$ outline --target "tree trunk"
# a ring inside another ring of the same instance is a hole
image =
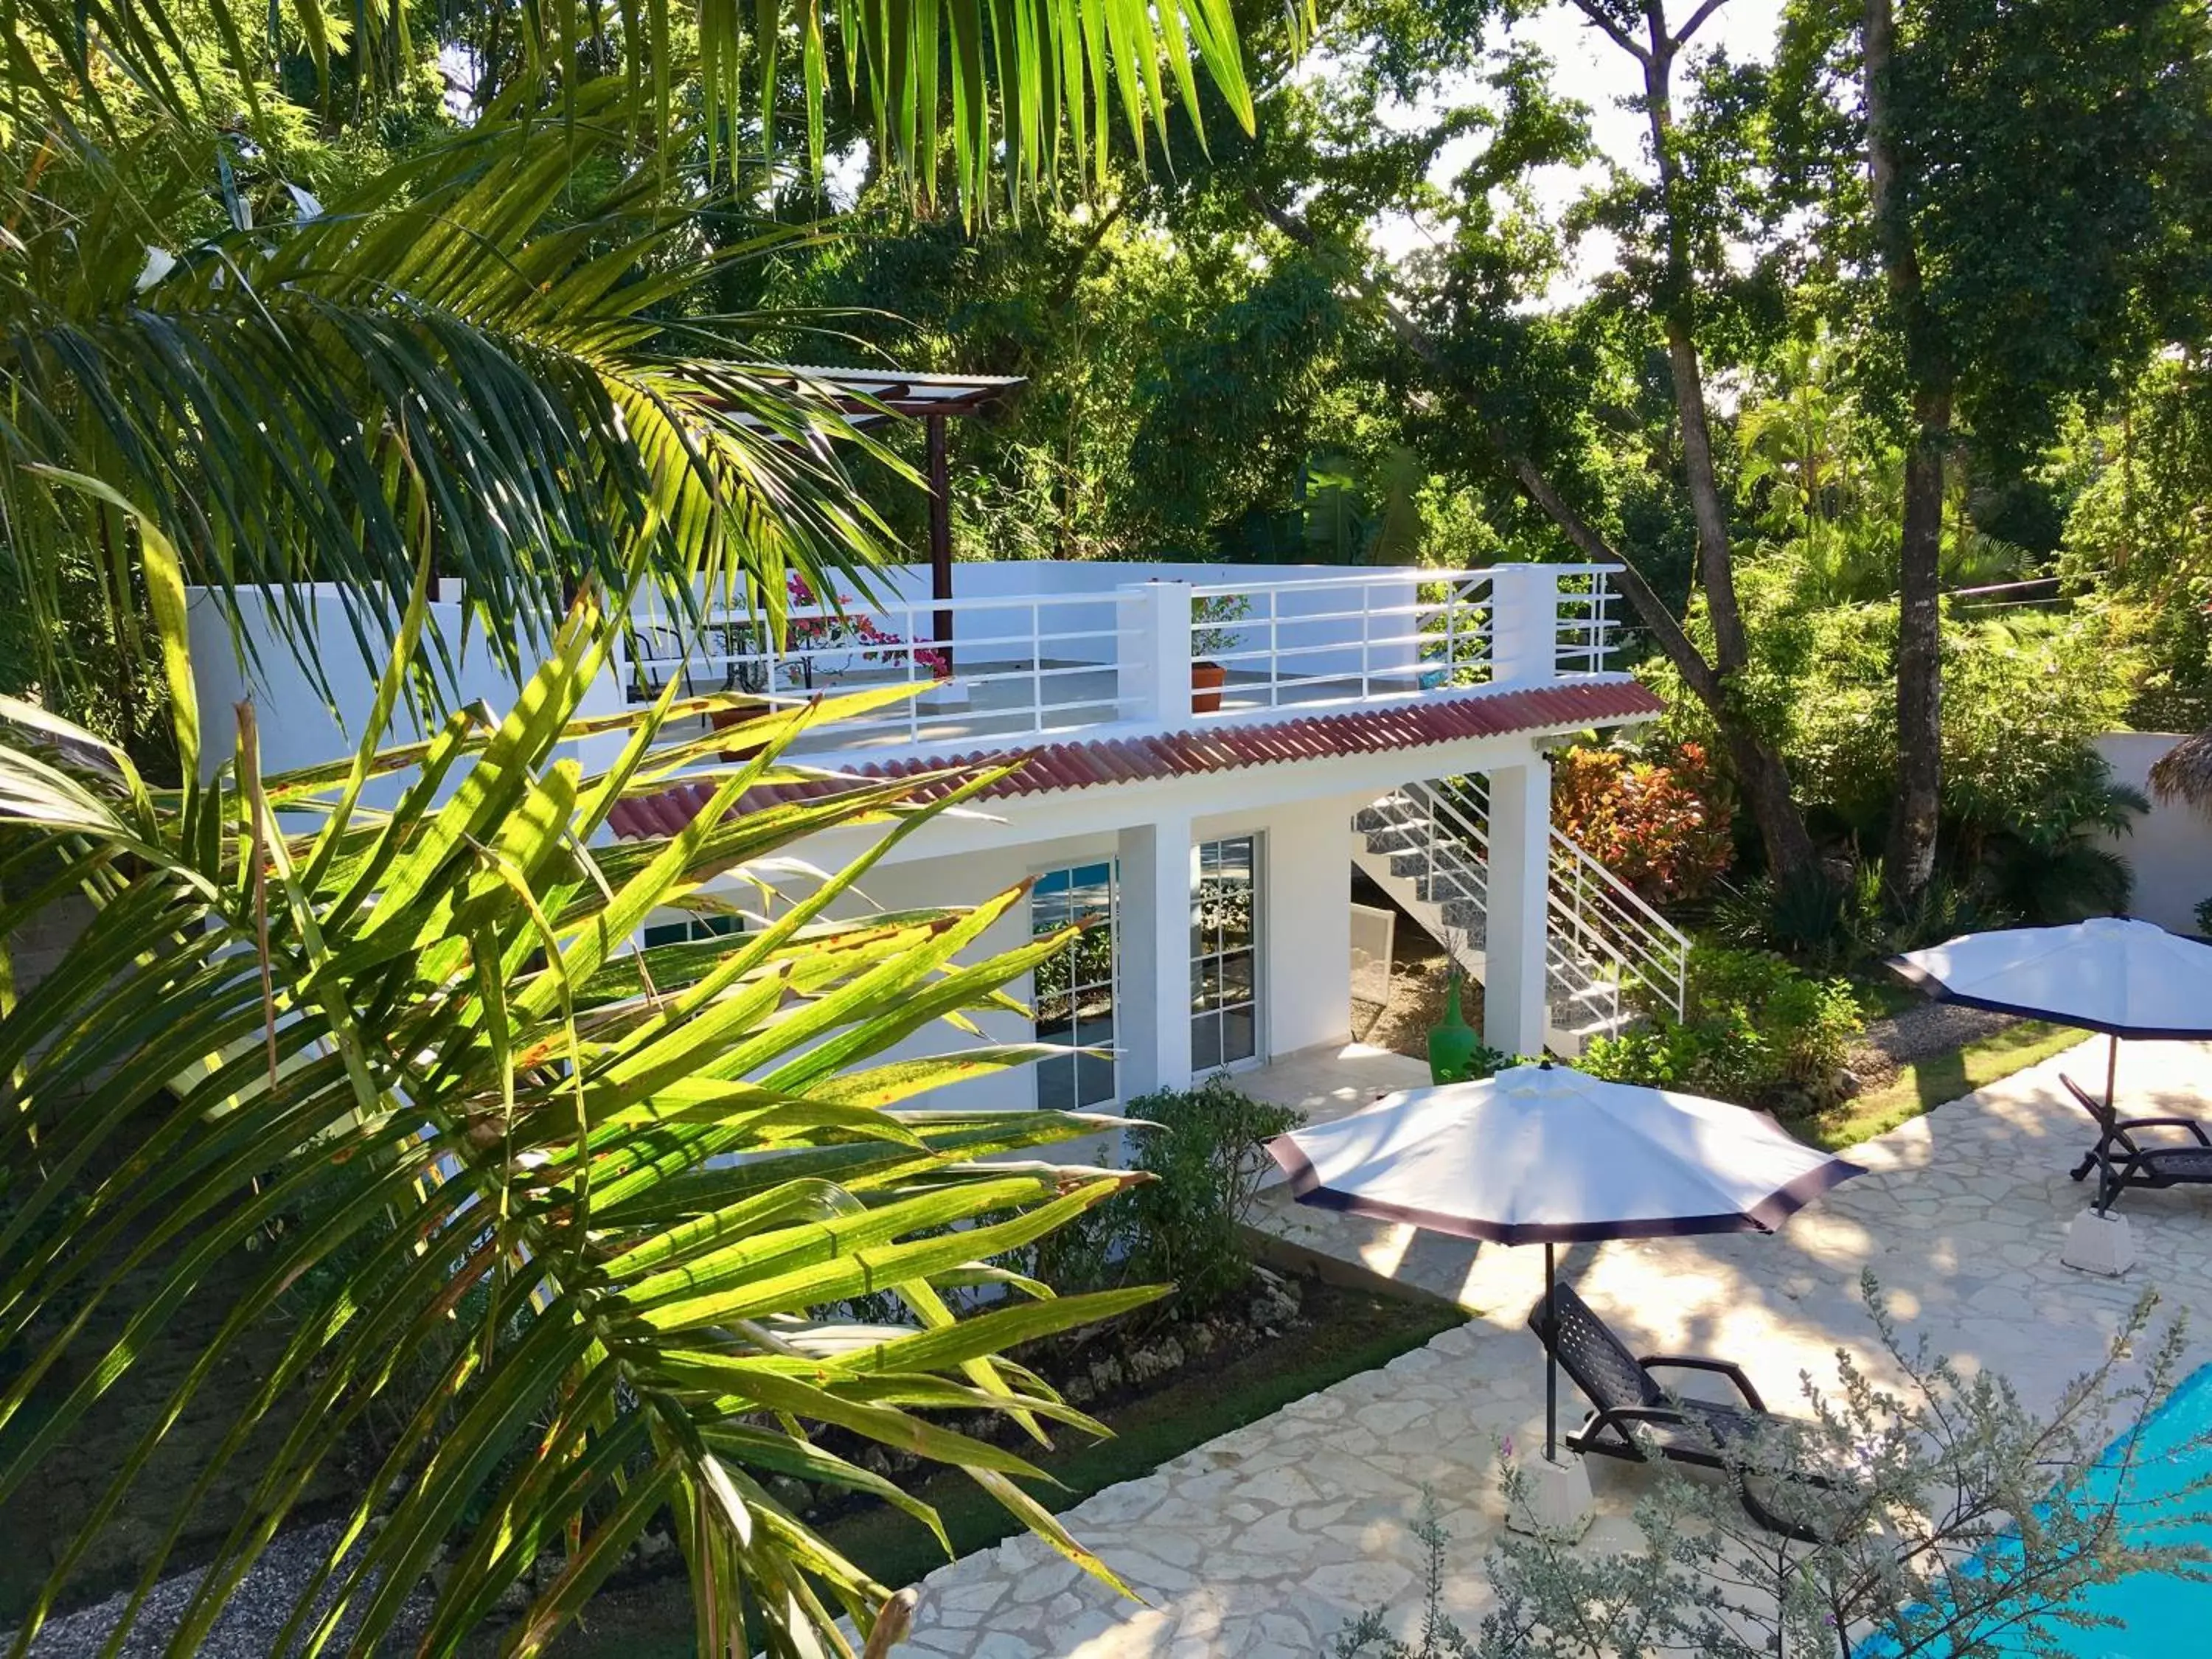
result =
[[[1901,908],[1917,903],[1933,876],[1940,804],[1942,723],[1940,568],[1945,447],[1949,434],[1949,398],[1938,394],[1921,399],[1905,465],[1905,496],[1899,549],[1899,623],[1898,654],[1899,787],[1885,857],[1885,879],[1893,899]]]
[[[1907,452],[1899,547],[1899,636],[1898,662],[1899,784],[1885,857],[1885,880],[1893,903],[1909,908],[1923,897],[1934,872],[1942,783],[1940,556],[1946,453],[1951,440],[1952,379],[1929,318],[1900,170],[1889,86],[1896,47],[1892,0],[1865,0],[1863,58],[1872,214],[1889,298],[1904,340],[1905,365],[1913,389],[1913,428]]]
[[[1647,119],[1663,204],[1665,256],[1661,303],[1687,485],[1697,537],[1699,577],[1714,632],[1717,667],[1723,680],[1747,665],[1747,643],[1733,580],[1732,550],[1727,509],[1717,484],[1699,354],[1695,337],[1694,275],[1691,269],[1680,160],[1674,150],[1671,106],[1671,71],[1679,43],[1670,38],[1663,5],[1654,0],[1647,9],[1649,49],[1639,55],[1644,70]]]
[[[1510,441],[1503,426],[1483,408],[1483,388],[1466,383],[1454,370],[1447,356],[1374,277],[1355,268],[1352,279],[1379,309],[1400,341],[1449,390],[1466,401],[1487,444],[1525,495],[1559,527],[1577,550],[1591,562],[1620,566],[1622,591],[1656,643],[1712,718],[1741,778],[1771,872],[1779,882],[1803,878],[1816,862],[1813,842],[1792,796],[1786,765],[1778,751],[1733,708],[1721,677],[1650,586],[1638,568],[1566,501],[1533,459]],[[1310,249],[1316,240],[1310,225],[1254,191],[1248,198],[1257,210],[1291,240]]]

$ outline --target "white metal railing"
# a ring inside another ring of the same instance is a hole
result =
[[[1571,678],[1606,672],[1610,656],[1618,646],[1613,606],[1615,597],[1610,567],[1592,566],[1560,568],[1557,611],[1558,624],[1553,657],[1558,678]]]
[[[1554,824],[1551,829],[1546,951],[1548,997],[1554,1006],[1566,1000],[1586,1007],[1593,1024],[1615,1030],[1625,1020],[1620,993],[1631,983],[1640,985],[1653,1001],[1681,1016],[1686,988],[1688,937]],[[1479,774],[1458,781],[1451,793],[1427,784],[1410,784],[1398,793],[1413,805],[1427,826],[1424,847],[1431,892],[1449,886],[1453,896],[1470,899],[1486,908],[1487,784]]]
[[[1141,652],[1115,591],[954,599],[941,604],[926,598],[797,604],[787,608],[781,644],[759,617],[726,606],[710,606],[701,622],[687,624],[654,615],[633,625],[629,665],[634,697],[653,696],[678,674],[688,693],[740,692],[773,704],[799,704],[822,692],[903,683],[921,692],[871,715],[838,722],[838,738],[921,741],[949,723],[988,735],[1024,736],[1110,723],[1134,714],[1124,708],[1118,665]],[[952,640],[941,643],[935,635],[940,614],[951,623]]]
[[[1192,657],[1225,671],[1223,711],[1370,701],[1482,684],[1492,678],[1491,572],[1390,570],[1363,572],[1253,586],[1212,584],[1192,587]]]
[[[658,594],[641,598],[622,671],[629,697],[649,698],[677,679],[687,694],[741,693],[773,705],[798,702],[825,691],[896,683],[914,687],[918,695],[836,728],[835,744],[915,744],[968,737],[1014,738],[1117,724],[1178,727],[1194,720],[1285,709],[1370,705],[1487,685],[1547,684],[1603,672],[1614,641],[1607,567],[1516,565],[1472,571],[1376,569],[1194,585],[1158,577],[1115,584],[1064,566],[1039,565],[1040,591],[933,599],[908,584],[893,597],[825,600],[795,591],[780,639],[756,611],[708,596],[689,615]],[[1068,584],[1043,585],[1063,571]]]

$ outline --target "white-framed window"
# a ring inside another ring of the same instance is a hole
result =
[[[673,921],[648,924],[643,930],[643,945],[649,949],[666,945],[703,941],[740,934],[745,930],[743,917],[727,913],[694,913]]]
[[[1042,872],[1031,889],[1032,936],[1053,933],[1079,921],[1091,923],[1068,946],[1037,965],[1033,975],[1033,1005],[1036,1040],[1102,1051],[1048,1057],[1034,1065],[1037,1104],[1041,1109],[1073,1110],[1109,1104],[1117,1098],[1118,1082],[1113,1053],[1116,1040],[1117,884],[1115,864],[1109,859]]]
[[[1249,835],[1201,843],[1196,849],[1191,935],[1192,1068],[1195,1075],[1258,1058],[1260,1049],[1259,993],[1260,841]]]

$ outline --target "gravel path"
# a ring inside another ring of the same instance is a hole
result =
[[[1875,1051],[1900,1065],[1955,1049],[1968,1042],[1993,1034],[2019,1023],[2018,1017],[1945,1002],[1928,1001],[1911,1006],[1897,1015],[1869,1022],[1860,1039],[1861,1046]]]
[[[281,1534],[270,1546],[235,1593],[225,1614],[196,1650],[198,1659],[270,1659],[298,1589],[324,1561],[339,1528],[331,1522]],[[100,1652],[129,1598],[125,1591],[106,1601],[47,1621],[30,1649],[31,1659],[90,1659]],[[190,1603],[201,1576],[196,1571],[164,1580],[153,1590],[120,1651],[123,1659],[157,1659]],[[430,1606],[426,1589],[418,1589],[400,1624],[403,1631],[416,1625]],[[402,1644],[396,1639],[386,1645],[396,1651]]]

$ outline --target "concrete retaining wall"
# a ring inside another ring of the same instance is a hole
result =
[[[2198,902],[2212,896],[2212,817],[2191,807],[2160,802],[2153,795],[2151,811],[2136,819],[2132,835],[2108,839],[2106,843],[2128,860],[2136,878],[2130,914],[2182,934],[2198,933],[2194,910]],[[2179,734],[2117,732],[2097,738],[2096,747],[2112,766],[2117,780],[2150,794],[2147,778],[2151,766],[2180,740]]]

